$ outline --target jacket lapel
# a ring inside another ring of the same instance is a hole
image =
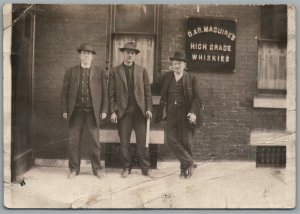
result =
[[[95,74],[95,70],[96,70],[94,66],[95,65],[91,65],[90,72],[89,80],[91,84],[92,81],[90,80],[92,80]]]
[[[184,94],[186,95],[189,83],[188,81],[188,77],[186,71],[184,71],[183,76],[183,82]]]
[[[166,74],[165,79],[164,77],[163,85],[161,93],[161,97],[164,101],[167,97],[167,92],[173,76],[174,76],[174,74],[171,70],[170,72]]]
[[[192,87],[191,80],[189,75],[185,70],[183,76],[183,81],[184,95],[186,100],[189,107],[190,109],[191,99],[191,93],[190,95],[189,91],[190,93],[189,88]]]
[[[77,68],[76,66],[74,78],[76,83],[78,83],[75,85],[79,86],[80,76],[80,64]]]
[[[140,70],[141,68],[140,67],[135,65],[134,68],[134,73],[133,71],[134,75],[134,90],[139,82],[138,80],[139,80],[138,74],[139,76],[142,72]]]
[[[118,68],[119,72],[118,71],[119,75],[123,82],[127,92],[128,92],[128,90],[126,78],[125,71],[123,65],[121,65],[123,64],[119,65],[119,70]]]

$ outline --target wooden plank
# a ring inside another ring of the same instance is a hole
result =
[[[259,47],[258,58],[259,56],[258,65],[258,85],[257,83],[259,89],[265,89],[286,90],[286,44],[271,42],[260,42]]]
[[[101,129],[100,132],[100,142],[103,143],[119,143],[120,141],[117,130],[105,130]],[[164,144],[164,130],[150,130],[150,144]],[[136,132],[132,131],[130,143],[136,143],[136,140],[135,133]]]

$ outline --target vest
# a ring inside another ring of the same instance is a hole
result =
[[[81,67],[80,70],[80,80],[77,95],[76,106],[79,110],[88,111],[92,111],[93,109],[91,94],[90,89],[90,83],[89,79],[90,75],[90,69]]]
[[[168,108],[172,108],[185,107],[186,105],[184,90],[183,83],[183,77],[181,77],[176,83],[176,80],[174,76],[173,76],[168,89]]]

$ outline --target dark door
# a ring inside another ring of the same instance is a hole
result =
[[[12,52],[11,56],[12,72],[12,159],[11,163],[12,181],[16,180],[16,177],[28,169],[33,165],[33,161],[31,141],[32,100],[32,83],[33,61],[33,41],[34,19],[34,13],[30,5],[22,5],[13,5],[13,12],[12,43]]]

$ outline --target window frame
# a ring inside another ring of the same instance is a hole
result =
[[[260,44],[267,43],[285,43],[287,47],[287,40],[283,40],[268,38],[263,38],[261,35],[261,27],[262,17],[261,12],[262,14],[262,7],[265,5],[261,5],[260,7],[259,5],[259,25],[258,29],[257,46],[257,59],[260,60],[258,57],[259,57],[259,48]],[[266,95],[265,94],[277,96],[278,95],[283,96],[281,95],[286,95],[286,88],[284,89],[266,89],[260,88],[258,87],[259,77],[259,61],[257,61],[257,74],[256,83],[257,93]],[[272,5],[275,6],[287,6],[285,5]],[[286,12],[286,16],[288,15]]]
[[[152,29],[153,29],[153,33],[147,32],[140,32],[136,31],[138,32],[124,31],[116,31],[116,6],[119,6],[117,5],[113,5],[113,33],[126,34],[134,34],[147,35],[156,34],[157,29],[157,25],[158,23],[156,21],[157,17],[158,9],[157,5],[153,5],[154,7],[154,18],[153,16],[154,20],[153,23],[154,25]],[[142,5],[141,3],[140,5]],[[148,5],[150,5],[149,3]]]
[[[140,32],[120,31],[116,31],[115,25],[116,17],[115,18],[116,12],[116,5],[110,5],[109,9],[110,13],[109,21],[108,48],[108,54],[107,52],[108,59],[106,62],[110,69],[110,71],[113,66],[113,42],[115,37],[119,35],[139,36],[153,36],[154,38],[155,45],[154,46],[154,56],[153,77],[153,83],[157,82],[161,65],[160,61],[161,57],[161,38],[162,26],[161,22],[162,18],[162,5],[153,4],[154,8],[154,26],[153,30],[154,30],[152,33],[148,32]]]
[[[260,88],[258,87],[259,77],[259,61],[257,61],[256,86],[256,90],[257,92],[253,99],[253,107],[256,108],[269,108],[282,109],[286,108],[286,100],[287,88],[283,89],[266,89]],[[261,35],[261,26],[262,18],[261,14],[262,6],[259,6],[259,25],[258,30],[257,45],[257,60],[261,60],[258,58],[259,56],[259,48],[260,44],[258,43],[285,43],[287,46],[287,40],[283,40],[270,38],[263,38]],[[288,15],[286,12],[286,16]],[[288,34],[288,29],[287,32]],[[287,73],[287,68],[286,71]]]

